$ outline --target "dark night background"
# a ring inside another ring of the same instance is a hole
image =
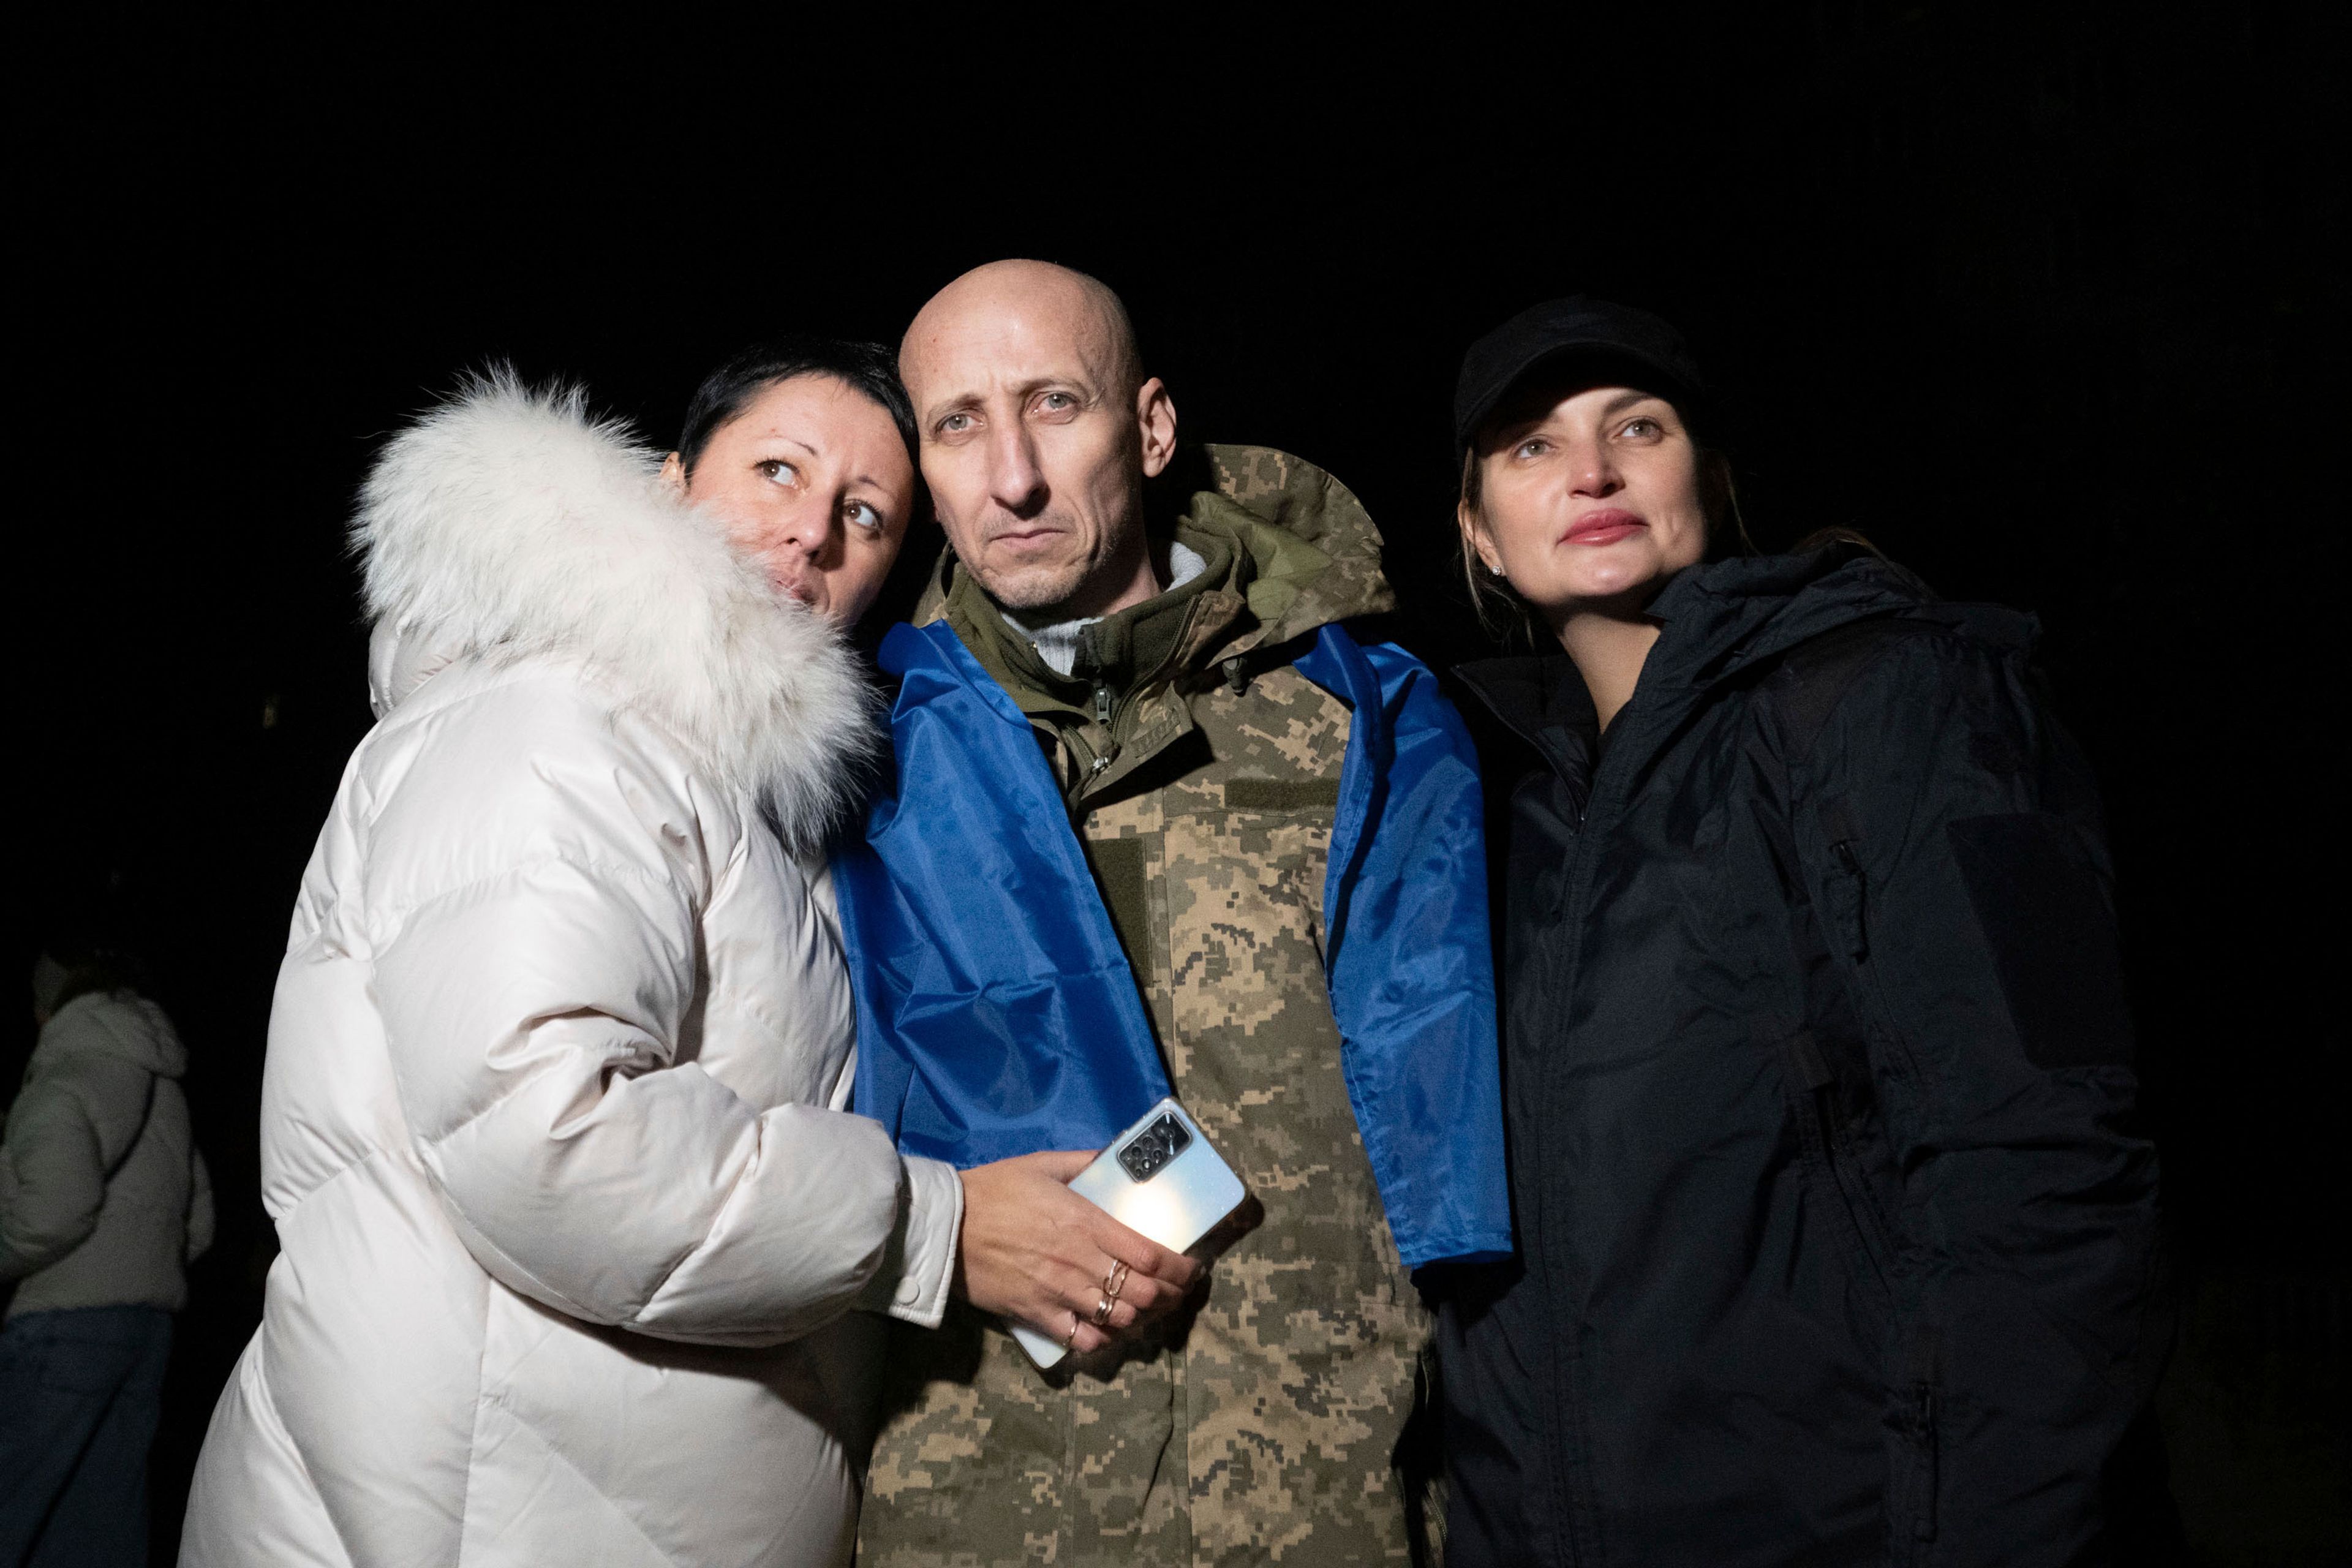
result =
[[[703,94],[613,132],[603,81],[561,51],[474,59],[480,95],[445,110],[394,68],[348,80],[321,40],[282,39],[270,58],[189,37],[58,46],[60,60],[108,61],[60,87],[28,48],[11,73],[55,111],[22,116],[15,149],[19,540],[29,668],[20,679],[18,973],[72,889],[111,879],[192,1048],[189,1093],[223,1205],[219,1244],[194,1270],[156,1463],[157,1540],[167,1550],[210,1403],[255,1321],[273,1239],[257,1197],[257,1102],[268,999],[297,879],[349,751],[369,727],[355,574],[341,535],[357,481],[382,437],[467,368],[507,358],[530,378],[568,376],[666,442],[699,374],[749,338],[793,327],[895,340],[921,300],[964,267],[1008,254],[1068,261],[1120,289],[1190,436],[1280,445],[1339,474],[1383,525],[1410,642],[1442,664],[1480,647],[1453,563],[1447,404],[1461,347],[1524,303],[1581,289],[1650,306],[1683,324],[1738,416],[1731,442],[1750,529],[1768,550],[1830,523],[1859,528],[1945,593],[2035,609],[2055,701],[2101,772],[2185,1310],[2159,1412],[2193,1561],[2252,1565],[2352,1561],[2344,1107],[2325,1064],[2340,1058],[2341,864],[2333,816],[2343,560],[2344,168],[2331,158],[2343,50],[2317,4],[2167,11],[1820,1],[1605,32],[1568,15],[1401,39],[1387,64],[1353,63],[1305,32],[1116,49],[1091,77],[982,57],[920,86],[871,41],[823,89],[765,81],[751,37],[646,43],[715,73]],[[33,1035],[22,1011],[0,1060],[0,1096],[12,1095]]]

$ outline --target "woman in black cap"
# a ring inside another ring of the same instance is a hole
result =
[[[1542,651],[1459,671],[1500,724],[1489,754],[1504,892],[1506,1084],[1519,1258],[1457,1294],[1444,1328],[1454,1563],[2019,1563],[2104,1561],[2116,1534],[2101,1490],[2159,1358],[2155,1153],[2135,1127],[2136,1084],[2097,805],[2085,765],[2034,695],[2028,616],[1937,602],[1907,574],[1853,546],[1717,559],[1735,521],[1727,469],[1704,442],[1703,384],[1679,335],[1646,313],[1579,298],[1530,310],[1471,348],[1456,398],[1465,565],[1481,599],[1527,622]]]

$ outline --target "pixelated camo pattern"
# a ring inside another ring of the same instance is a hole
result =
[[[1399,1474],[1399,1452],[1419,1452],[1429,1322],[1391,1241],[1346,1092],[1320,956],[1324,871],[1348,731],[1348,709],[1286,666],[1258,674],[1240,694],[1221,684],[1191,695],[1189,707],[1209,757],[1172,784],[1090,802],[1081,826],[1099,866],[1141,860],[1144,921],[1130,941],[1176,1092],[1265,1208],[1265,1222],[1222,1257],[1202,1300],[1153,1342],[1041,1374],[1006,1335],[966,1310],[934,1334],[894,1323],[885,1426],[872,1460],[857,1561],[867,1568],[974,1568],[995,1564],[1345,1564],[1433,1561],[1433,1514],[1419,1462]]]
[[[1200,447],[1216,490],[1259,518],[1315,546],[1330,558],[1330,563],[1293,604],[1233,648],[1277,645],[1328,623],[1391,612],[1397,607],[1394,594],[1381,569],[1381,533],[1353,491],[1319,468],[1276,448],[1213,443]]]

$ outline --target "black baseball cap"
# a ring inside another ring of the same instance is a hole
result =
[[[1705,383],[1686,343],[1676,328],[1648,311],[1579,294],[1541,303],[1523,311],[1473,343],[1464,356],[1454,398],[1454,419],[1456,450],[1466,453],[1479,426],[1517,384],[1538,366],[1573,357],[1621,368],[1643,390],[1668,399],[1696,418],[1705,402]]]

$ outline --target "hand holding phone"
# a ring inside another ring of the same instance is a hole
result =
[[[1177,1255],[1194,1246],[1238,1212],[1248,1199],[1246,1189],[1174,1099],[1163,1098],[1071,1179],[1068,1189],[1143,1237]],[[1012,1333],[1041,1368],[1057,1364],[1068,1350],[1086,1350],[1074,1335],[1061,1342],[1018,1321]],[[1093,1306],[1111,1301],[1110,1323],[1136,1288],[1131,1271],[1115,1291],[1108,1275],[1094,1288]],[[1077,1328],[1087,1327],[1087,1314],[1081,1312]]]
[[[1202,1265],[1135,1232],[1067,1185],[1098,1157],[1095,1151],[1066,1151],[1015,1157],[962,1172],[966,1208],[959,1245],[956,1291],[975,1306],[1006,1320],[1061,1328],[1080,1353],[1090,1352],[1149,1316],[1180,1302],[1198,1279]],[[1128,1266],[1113,1311],[1100,1326],[1090,1321],[1108,1277],[1121,1262]]]

